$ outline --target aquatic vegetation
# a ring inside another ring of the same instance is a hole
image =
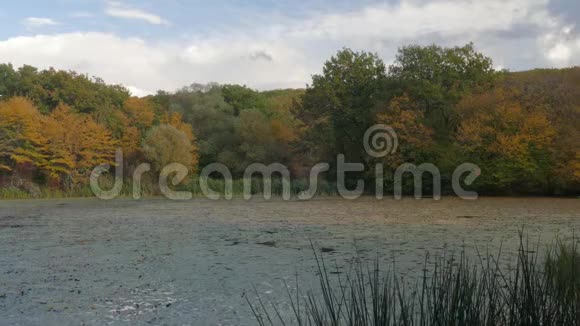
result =
[[[315,254],[320,288],[303,293],[297,289],[295,295],[288,291],[294,316],[289,320],[283,318],[276,303],[265,301],[255,291],[256,299],[245,297],[259,325],[413,325],[578,325],[580,321],[580,257],[574,244],[560,242],[543,257],[520,236],[520,244],[515,266],[505,266],[500,260],[501,255],[479,254],[472,262],[463,249],[458,256],[440,257],[432,261],[427,255],[421,279],[415,283],[399,276],[393,270],[382,272],[378,258],[369,266],[356,259],[347,275],[333,277],[323,257]]]

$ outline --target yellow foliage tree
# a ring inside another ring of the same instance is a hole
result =
[[[119,145],[122,149],[124,154],[129,155],[135,153],[139,150],[141,138],[141,133],[139,130],[123,112],[117,111],[115,115],[121,126],[117,139],[119,140]]]
[[[116,142],[106,128],[96,122],[91,117],[75,114],[67,105],[59,105],[46,119],[42,133],[44,138],[48,140],[48,147],[49,157],[43,168],[54,181],[64,181],[71,187],[88,183],[88,175],[98,165],[106,163],[113,164]]]
[[[142,131],[144,131],[148,129],[152,126],[155,119],[155,113],[153,104],[148,100],[143,98],[131,97],[124,102],[124,111],[135,125],[138,128]]]
[[[198,151],[197,140],[193,132],[192,126],[190,124],[183,122],[182,115],[177,112],[167,112],[161,119],[161,123],[171,126],[175,128],[185,134],[190,143],[191,167],[192,172],[196,172],[199,161],[199,156]]]
[[[4,170],[11,171],[15,164],[29,163],[38,166],[42,166],[46,158],[44,154],[46,143],[46,139],[42,137],[40,131],[44,128],[43,123],[43,117],[29,99],[19,97],[15,97],[7,101],[0,103],[0,170]]]
[[[486,168],[487,184],[503,187],[510,185],[521,180],[536,180],[541,183],[546,183],[548,176],[551,172],[553,163],[551,160],[552,146],[556,132],[549,120],[544,108],[540,105],[524,108],[518,98],[518,92],[510,89],[497,89],[488,93],[467,97],[457,106],[457,111],[461,117],[457,138],[461,147],[473,158],[477,159]]]
[[[406,162],[413,163],[420,163],[424,160],[424,155],[434,143],[432,138],[433,134],[432,130],[423,124],[424,117],[422,112],[418,110],[414,102],[408,96],[401,96],[390,101],[386,108],[378,113],[376,117],[376,122],[390,126],[396,133],[399,145],[397,151],[386,156],[385,159],[391,168],[396,168],[401,164]]]

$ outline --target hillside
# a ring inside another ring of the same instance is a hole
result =
[[[473,45],[451,48],[410,46],[400,49],[395,63],[388,68],[375,54],[344,49],[326,62],[323,75],[315,75],[308,89],[259,91],[240,85],[192,85],[174,92],[160,91],[155,95],[142,98],[131,97],[127,89],[119,85],[108,85],[98,78],[92,78],[72,71],[42,70],[27,66],[16,69],[9,64],[0,65],[0,180],[3,188],[30,192],[37,188],[56,189],[72,193],[84,193],[92,168],[103,163],[113,163],[115,149],[120,148],[124,154],[125,176],[129,176],[139,163],[151,162],[157,174],[164,163],[176,161],[185,164],[193,176],[210,163],[224,163],[238,179],[249,164],[257,162],[267,164],[278,162],[288,166],[294,178],[306,178],[310,167],[319,162],[329,162],[332,170],[322,176],[332,182],[337,154],[344,154],[347,160],[371,166],[379,162],[386,165],[385,179],[392,182],[394,168],[405,162],[415,164],[432,163],[440,169],[443,180],[450,180],[455,167],[464,162],[476,163],[483,172],[472,187],[486,194],[520,194],[575,195],[580,189],[580,68],[544,69],[513,73],[493,71],[491,60],[473,49]],[[363,133],[376,122],[392,126],[398,135],[399,152],[381,159],[368,158],[362,145]],[[349,176],[351,180],[358,178],[369,180],[374,176],[362,173]],[[168,143],[185,144],[174,151],[166,151]]]

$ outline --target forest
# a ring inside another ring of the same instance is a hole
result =
[[[580,68],[543,69],[521,72],[497,71],[490,58],[477,51],[473,43],[458,47],[423,46],[413,45],[400,48],[393,63],[388,65],[375,53],[342,49],[324,63],[320,74],[315,74],[305,89],[289,89],[258,91],[242,85],[194,84],[173,92],[159,91],[154,95],[141,98],[133,97],[124,86],[106,84],[103,80],[74,72],[25,66],[15,69],[11,64],[0,64],[0,197],[20,196],[48,196],[52,193],[74,196],[90,195],[87,190],[90,172],[101,163],[114,163],[116,149],[121,148],[124,155],[124,175],[127,179],[141,162],[151,163],[155,175],[167,163],[178,162],[190,167],[192,178],[186,182],[195,183],[195,177],[204,166],[215,162],[225,164],[237,179],[242,177],[244,169],[251,163],[282,163],[290,169],[293,180],[306,180],[310,168],[321,161],[331,163],[331,170],[321,175],[327,185],[332,185],[336,177],[334,166],[337,154],[344,154],[347,161],[373,166],[377,163],[384,163],[386,181],[392,180],[394,169],[402,163],[432,163],[438,167],[446,185],[456,167],[465,162],[477,164],[483,171],[471,188],[488,195],[577,195],[580,189]],[[383,158],[373,158],[366,155],[362,142],[365,131],[374,124],[387,124],[397,131],[400,150]],[[349,178],[371,180],[374,175],[353,173]],[[375,185],[367,182],[370,193]]]

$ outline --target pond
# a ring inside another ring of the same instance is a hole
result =
[[[472,202],[448,197],[439,201],[406,199],[399,201],[364,198],[353,201],[335,198],[322,198],[310,201],[254,200],[213,201],[197,199],[183,202],[168,201],[159,199],[101,201],[94,199],[19,201],[0,201],[0,318],[4,324],[80,325],[127,324],[254,325],[254,320],[243,294],[256,288],[259,293],[279,303],[283,313],[290,312],[284,283],[295,284],[296,275],[304,284],[312,284],[316,278],[313,250],[324,251],[324,260],[339,272],[352,257],[371,260],[378,256],[384,262],[395,262],[396,270],[412,279],[423,266],[426,254],[434,256],[463,249],[474,254],[475,250],[497,253],[502,247],[503,258],[509,261],[518,244],[518,232],[523,228],[532,243],[551,244],[556,237],[569,238],[580,230],[580,200],[545,198],[483,198]]]

